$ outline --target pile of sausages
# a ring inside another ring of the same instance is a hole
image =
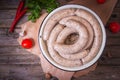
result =
[[[75,67],[83,65],[91,61],[97,54],[101,46],[102,40],[102,33],[99,22],[98,21],[91,13],[85,10],[81,9],[69,8],[70,9],[65,9],[57,12],[53,15],[49,19],[46,24],[44,28],[43,37],[43,39],[46,43],[49,54],[54,61],[59,64],[66,67]],[[74,33],[79,35],[76,41],[72,44],[66,44],[65,41],[68,37],[70,35]]]

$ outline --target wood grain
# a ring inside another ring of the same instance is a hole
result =
[[[6,0],[0,0],[0,80],[45,80],[44,77],[43,70],[42,72],[41,66],[39,62],[40,61],[38,57],[34,55],[30,54],[22,48],[21,48],[16,40],[19,32],[20,32],[20,24],[27,21],[27,15],[29,14],[26,14],[18,24],[14,34],[9,34],[8,31],[9,28],[11,23],[15,16],[16,9],[19,2],[20,1],[14,0],[10,0],[12,1]],[[96,70],[92,72],[85,76],[79,77],[76,79],[73,80],[77,80],[115,80],[120,80],[120,42],[120,32],[116,34],[111,33],[108,29],[108,24],[112,21],[116,21],[120,22],[120,0],[118,0],[116,7],[115,7],[111,16],[106,26],[107,38],[107,42],[106,47],[103,54],[100,59],[98,64],[99,64]],[[107,54],[111,54],[112,57],[111,58],[107,57]],[[65,1],[69,1],[71,0],[67,0]]]

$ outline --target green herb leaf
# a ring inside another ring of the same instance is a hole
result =
[[[26,5],[24,6],[28,7],[29,10],[27,11],[31,13],[28,17],[28,20],[30,20],[34,22],[35,22],[38,17],[39,19],[39,17],[41,13],[42,9],[47,9],[45,10],[49,13],[54,10],[54,9],[58,7],[59,3],[58,5],[58,1],[57,3],[56,0],[26,0]]]

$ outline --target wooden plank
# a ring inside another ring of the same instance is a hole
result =
[[[108,24],[113,21],[116,21],[120,23],[120,7],[115,7],[117,8],[114,8],[113,12],[108,22]],[[118,1],[119,1],[120,0],[118,0]],[[120,6],[120,3],[119,4]]]
[[[0,55],[0,64],[39,64],[40,60],[39,57],[36,56],[31,54],[27,54],[23,55],[24,54],[20,55],[22,54],[15,54],[17,55],[13,54],[15,55],[9,54],[10,55],[6,54],[8,55]]]
[[[14,9],[12,10],[0,10],[0,19],[14,19],[16,14],[16,11],[18,10]],[[26,13],[25,16],[27,16],[31,13]]]
[[[120,18],[116,17],[117,18],[111,18],[109,19],[109,23],[112,22],[120,22]],[[119,15],[119,14],[118,13],[118,15]]]
[[[120,46],[120,37],[115,37],[117,38],[111,37],[107,37],[106,45],[109,46]]]
[[[7,65],[1,65],[0,63],[0,80],[43,80],[43,73],[41,68],[40,65],[11,65],[5,64]]]
[[[116,7],[116,9],[115,7],[112,14],[116,14],[114,13],[119,14],[120,14],[119,11],[120,11],[120,7]],[[116,16],[119,17],[120,17],[120,15]]]
[[[16,16],[15,15],[16,10],[0,10],[0,19],[12,19]]]
[[[95,71],[94,71],[90,73],[85,76],[80,77],[76,79],[73,80],[119,80],[120,78],[120,66],[98,66]]]
[[[0,36],[3,37],[11,37],[15,38],[15,36],[18,37],[20,32],[21,32],[21,28],[19,27],[20,28],[15,28],[14,33],[9,33],[9,28],[5,27],[7,28],[0,28]],[[16,37],[16,39],[17,39],[17,38]]]
[[[112,66],[120,66],[120,58],[110,58],[102,56],[98,61],[99,63],[98,62],[99,65]]]
[[[14,0],[0,0],[0,9],[3,9],[1,10],[6,9],[16,9],[18,4],[19,4],[19,1],[17,0],[18,1]]]
[[[13,19],[14,20],[16,12],[15,8],[14,10],[0,10],[0,28],[9,28],[12,23]],[[21,26],[19,25],[21,24],[29,20],[27,19],[29,18],[27,18],[30,13],[26,13],[19,21],[16,26],[17,27]]]
[[[107,21],[108,24],[113,21],[115,21],[120,22],[120,7],[115,7],[117,8],[114,8],[113,12],[110,18],[109,19],[108,23]],[[107,27],[107,26],[106,25],[106,27]]]
[[[120,9],[120,0],[118,0],[117,5],[116,3],[116,8],[119,7]]]
[[[120,47],[118,46],[106,46],[103,52],[103,55],[108,57],[119,58],[120,58],[120,49],[119,51]]]
[[[40,66],[41,65],[23,65],[25,66],[21,65],[9,65],[5,64],[7,65],[0,65],[0,80],[7,80],[5,79],[9,80],[13,79],[11,80],[29,80],[27,79],[32,80],[46,80],[42,78],[44,78],[42,70]],[[73,80],[86,80],[90,79],[91,80],[102,80],[100,79],[105,80],[119,80],[120,78],[120,71],[119,73],[120,69],[120,66],[98,66],[96,70],[90,73],[85,76],[80,77],[76,79]]]
[[[0,45],[0,55],[4,55],[11,54],[11,55],[16,54],[22,54],[20,55],[25,54],[31,54],[31,53],[27,51],[20,46],[9,46],[5,47],[7,46],[3,46],[1,47]]]
[[[118,38],[120,37],[120,32],[115,34],[111,32],[108,28],[107,26],[106,31],[107,36],[106,34],[107,37]]]
[[[0,19],[0,28],[10,28],[11,25],[14,19],[15,18],[10,18],[8,19]],[[28,16],[26,15],[22,17],[17,24],[16,27],[20,27],[20,24],[22,24],[27,21],[28,21]]]
[[[10,36],[2,37],[0,35],[0,46],[14,46],[19,45],[16,39],[17,38],[9,37]],[[3,43],[3,41],[4,41],[4,42]]]

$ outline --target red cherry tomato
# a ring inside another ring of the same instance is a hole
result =
[[[24,39],[21,44],[23,48],[29,49],[30,48],[33,46],[33,42],[32,39]]]
[[[106,0],[97,0],[98,4],[102,4],[106,2]]]
[[[111,32],[116,33],[120,31],[120,24],[117,22],[112,22],[109,24],[109,28]]]

